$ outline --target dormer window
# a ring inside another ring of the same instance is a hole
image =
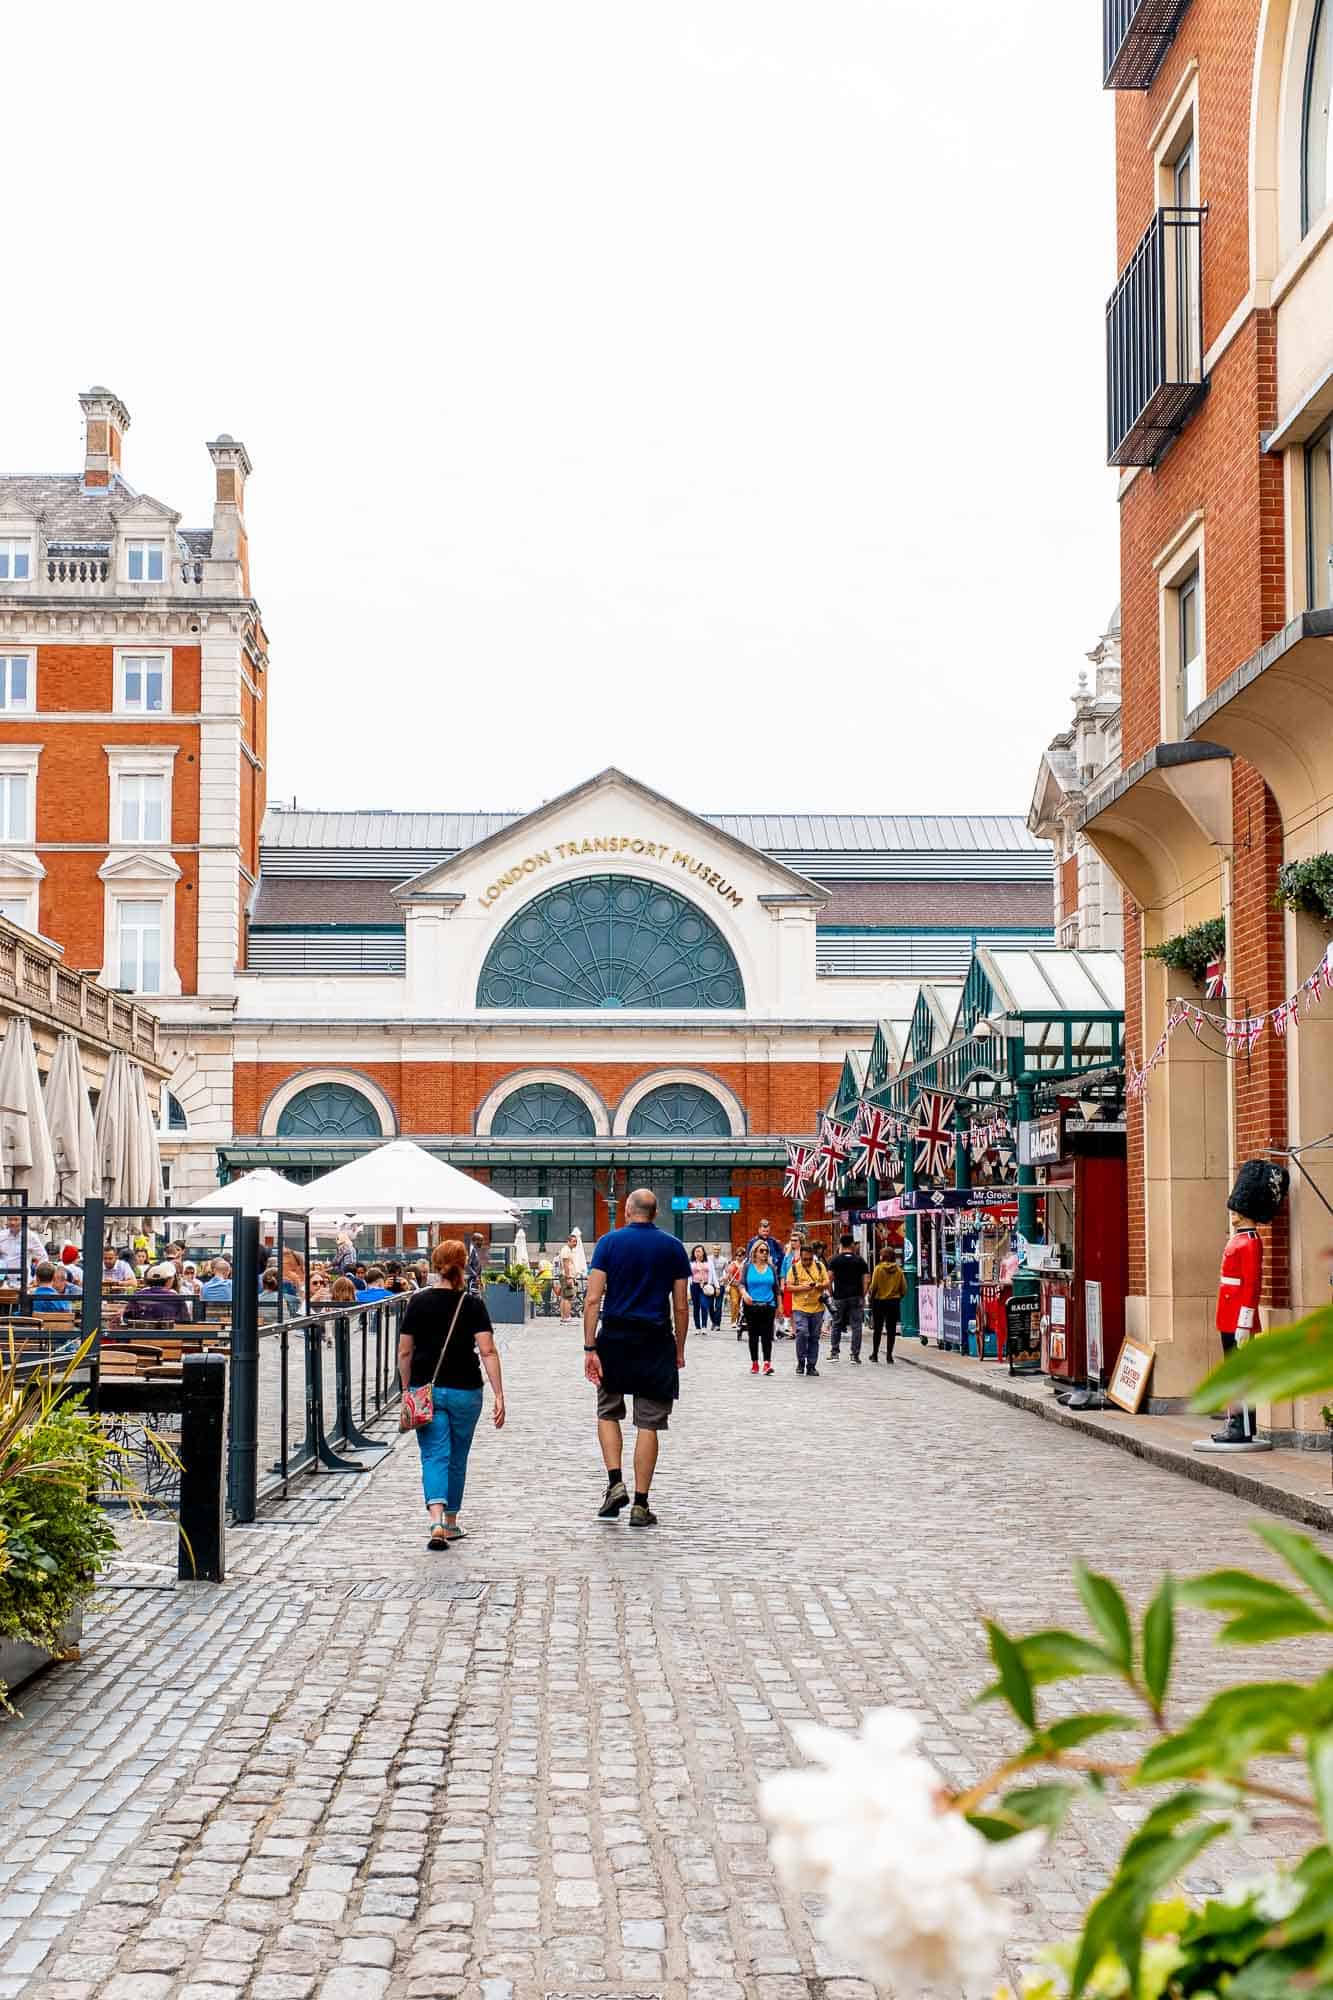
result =
[[[0,582],[29,580],[31,576],[32,544],[30,538],[0,538]]]
[[[161,582],[165,577],[165,544],[162,540],[134,539],[127,542],[127,579],[132,582]]]

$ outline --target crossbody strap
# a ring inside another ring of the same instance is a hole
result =
[[[433,1391],[438,1382],[438,1378],[458,1321],[462,1304],[468,1294],[461,1287],[451,1323],[431,1378],[430,1386]]]

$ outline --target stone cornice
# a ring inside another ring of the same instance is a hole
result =
[[[252,601],[225,599],[183,601],[167,606],[160,600],[73,600],[57,597],[0,600],[0,633],[32,638],[81,636],[91,640],[116,638],[121,635],[199,637],[204,629],[215,629],[220,625],[241,638],[256,612]]]

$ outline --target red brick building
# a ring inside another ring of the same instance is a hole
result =
[[[1140,1061],[1157,1046],[1175,1000],[1203,1001],[1194,981],[1144,953],[1210,918],[1226,921],[1228,1015],[1262,1016],[1296,990],[1321,959],[1328,933],[1318,915],[1276,908],[1277,868],[1333,849],[1333,636],[1328,423],[1333,411],[1333,160],[1328,139],[1333,3],[1318,0],[1104,0],[1107,84],[1117,91],[1118,282],[1108,307],[1108,458],[1120,471],[1123,773],[1089,801],[1082,826],[1126,888],[1126,1043]],[[1237,1161],[1267,1150],[1312,1143],[1333,1130],[1333,1003],[1281,1036],[1268,1024],[1250,1052],[1228,1053],[1221,1034],[1175,1032],[1141,1102],[1130,1104],[1131,1185],[1145,1189],[1131,1216],[1130,1328],[1155,1345],[1157,1397],[1185,1396],[1217,1353],[1212,1321],[1227,1192]],[[1327,1300],[1328,1216],[1301,1187],[1267,1241],[1270,1318]],[[1307,1412],[1274,1412],[1276,1426],[1305,1426]]]

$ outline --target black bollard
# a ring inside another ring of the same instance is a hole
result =
[[[180,1456],[182,1466],[179,1521],[178,1580],[220,1582],[225,1574],[224,1488],[223,1483],[225,1420],[226,1360],[216,1353],[184,1356]]]

